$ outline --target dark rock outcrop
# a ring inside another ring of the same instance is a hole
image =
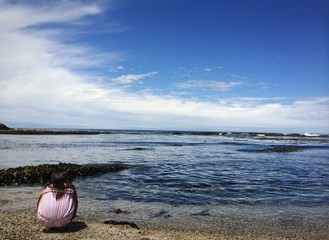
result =
[[[219,133],[217,132],[193,132],[190,134],[195,135],[199,135],[212,136],[217,135],[218,137]]]
[[[183,133],[181,132],[173,132],[172,135],[183,135]]]
[[[258,150],[258,152],[263,152],[267,153],[274,152],[297,152],[303,150],[299,147],[292,146],[289,146],[285,147],[277,147],[269,148]]]
[[[149,150],[147,148],[137,147],[133,148],[129,148],[125,150],[132,151],[138,151]]]
[[[11,130],[11,128],[10,128],[5,125],[1,123],[0,124],[0,130]]]
[[[54,170],[65,170],[71,178],[91,176],[112,172],[116,172],[124,170],[129,167],[125,165],[104,164],[96,165],[82,165],[67,163],[60,163],[58,164],[44,164],[36,166],[28,166],[15,168],[11,168],[4,170],[0,170],[0,186],[5,186],[25,184],[34,184],[38,183],[45,184],[49,179],[51,175]]]
[[[253,137],[265,136],[268,137],[305,137],[305,134],[295,133],[270,133],[254,132],[249,132],[248,134]]]

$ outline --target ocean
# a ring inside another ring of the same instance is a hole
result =
[[[92,177],[80,178],[73,180],[79,195],[80,206],[77,214],[97,220],[105,220],[109,219],[126,220],[142,223],[149,222],[177,227],[209,228],[214,229],[247,228],[252,229],[274,227],[278,229],[292,225],[297,226],[303,222],[314,223],[328,220],[329,212],[329,136],[308,134],[300,135],[272,134],[274,135],[241,133],[195,134],[191,132],[152,131],[111,130],[112,134],[78,135],[0,135],[0,169],[48,163],[52,164],[62,162],[82,164],[120,163],[131,166],[126,170]],[[279,152],[270,150],[296,146],[298,151],[290,152]],[[41,186],[23,186],[22,188],[39,191]]]

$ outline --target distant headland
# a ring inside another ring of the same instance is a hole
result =
[[[74,134],[79,135],[108,134],[112,134],[112,132],[110,131],[105,131],[99,132],[101,131],[81,130],[61,130],[41,129],[23,129],[21,128],[17,129],[11,128],[7,126],[4,124],[0,123],[0,134],[8,134],[27,135],[63,135],[67,134],[74,135]]]
[[[12,129],[8,127],[4,124],[0,123],[0,130],[10,130]]]

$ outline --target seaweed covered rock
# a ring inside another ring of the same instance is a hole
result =
[[[24,184],[32,184],[39,183],[43,184],[47,182],[51,175],[54,170],[63,170],[67,171],[72,178],[90,176],[111,172],[115,172],[127,169],[129,167],[125,165],[102,164],[100,165],[82,165],[67,163],[61,163],[57,164],[44,164],[36,166],[28,166],[15,168],[11,168],[4,170],[0,170],[0,186],[4,186]]]

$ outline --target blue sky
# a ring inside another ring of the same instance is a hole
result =
[[[0,0],[0,121],[13,127],[57,127],[143,129],[260,131],[307,132],[329,132],[329,1],[323,0],[234,0],[230,1],[212,0],[139,0],[61,1],[16,1]]]

